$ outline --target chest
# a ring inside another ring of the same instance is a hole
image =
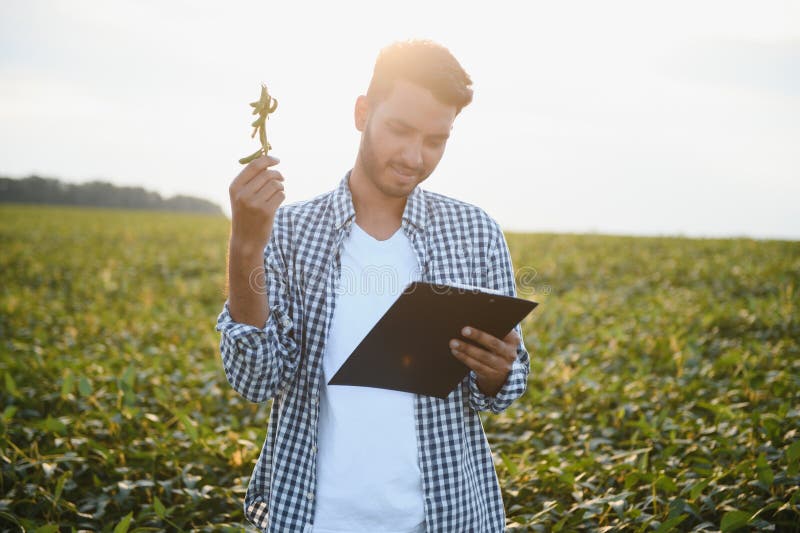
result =
[[[301,326],[297,332],[307,357],[305,372],[310,381],[309,386],[310,391],[315,390],[321,375],[321,360],[329,334],[339,291],[345,286],[354,285],[351,277],[355,274],[346,256],[347,251],[344,245],[345,236],[331,232],[327,240],[308,247],[301,253],[292,254],[294,261],[290,264],[294,322]],[[414,257],[419,272],[409,277],[425,282],[446,284],[455,283],[479,287],[484,286],[487,280],[487,248],[477,237],[458,230],[452,230],[445,232],[413,233],[408,237],[409,255]],[[374,274],[381,274],[380,268],[392,268],[386,265],[377,265]]]

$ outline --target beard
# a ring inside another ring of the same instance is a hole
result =
[[[368,120],[361,142],[359,152],[359,157],[364,174],[376,188],[380,190],[385,195],[393,197],[407,197],[416,186],[430,175],[432,171],[423,174],[419,169],[416,169],[417,175],[421,177],[411,190],[400,190],[391,188],[388,183],[381,182],[381,177],[390,166],[394,166],[400,168],[408,168],[401,163],[392,163],[391,161],[386,164],[381,163],[375,150],[372,135],[371,124]]]

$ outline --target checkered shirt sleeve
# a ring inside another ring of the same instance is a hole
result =
[[[221,332],[220,349],[224,370],[228,381],[237,392],[252,402],[263,402],[271,399],[287,386],[292,379],[298,367],[301,352],[295,337],[294,325],[290,317],[286,270],[277,246],[276,226],[264,251],[264,263],[269,313],[264,328],[234,321],[231,316],[228,299],[224,304],[222,312],[218,315],[216,330]],[[253,283],[255,290],[265,290],[255,279]]]
[[[530,365],[529,360],[529,354],[524,345],[521,325],[517,324],[514,329],[521,339],[517,349],[517,358],[514,362],[508,377],[502,388],[493,396],[487,396],[478,388],[477,375],[474,370],[470,370],[468,383],[470,392],[469,399],[470,406],[477,411],[490,411],[494,413],[501,413],[525,392]],[[509,296],[517,296],[516,290],[514,269],[509,249],[504,235],[501,229],[497,226],[496,235],[489,253],[487,276],[488,288]]]

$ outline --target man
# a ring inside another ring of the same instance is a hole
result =
[[[479,207],[418,187],[431,175],[441,158],[455,118],[472,99],[471,80],[447,49],[428,40],[394,43],[380,52],[367,93],[356,98],[355,124],[362,137],[355,164],[332,191],[305,201],[282,206],[284,177],[273,168],[279,160],[266,156],[249,163],[231,183],[232,226],[228,270],[229,296],[217,321],[224,370],[232,387],[251,402],[273,400],[266,439],[249,484],[244,505],[246,518],[265,531],[319,533],[368,532],[496,532],[504,530],[504,504],[478,411],[501,412],[525,391],[530,360],[517,325],[503,340],[472,328],[461,333],[482,347],[462,343],[451,352],[471,370],[446,399],[375,388],[326,385],[329,379],[411,280],[468,284],[516,296],[513,268],[506,242],[498,223]]]

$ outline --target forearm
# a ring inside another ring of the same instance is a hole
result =
[[[230,294],[217,320],[216,330],[221,332],[220,349],[224,371],[231,386],[244,397],[253,402],[262,402],[279,394],[293,378],[299,365],[301,349],[296,337],[290,309],[289,286],[280,248],[274,235],[270,234],[269,245],[255,244],[241,248],[234,238],[229,246],[229,278]],[[234,303],[244,304],[245,312],[241,306],[236,317],[232,314],[231,309]],[[251,316],[245,316],[248,311]]]
[[[269,314],[269,304],[267,295],[266,278],[264,268],[264,248],[254,244],[239,242],[233,235],[229,241],[228,260],[228,296],[231,319],[263,329]]]

